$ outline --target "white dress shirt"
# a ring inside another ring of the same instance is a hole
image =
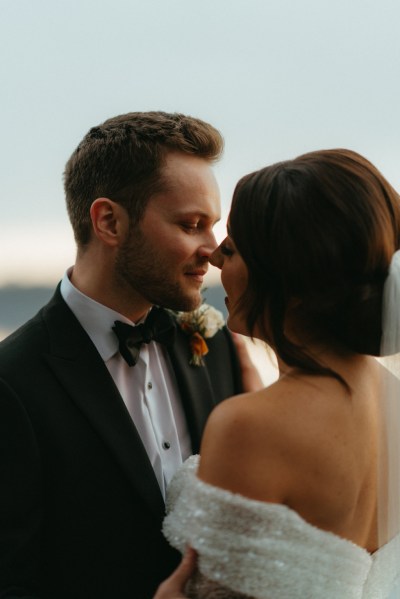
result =
[[[135,366],[131,368],[118,351],[118,340],[112,328],[116,319],[134,326],[133,322],[117,312],[99,303],[85,295],[73,286],[69,278],[72,269],[68,269],[61,283],[61,295],[90,338],[104,361],[120,393],[144,445],[164,498],[166,488],[173,475],[185,459],[192,453],[191,442],[180,398],[175,376],[168,364],[163,346],[153,341],[141,346],[140,356]]]

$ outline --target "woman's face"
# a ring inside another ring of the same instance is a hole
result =
[[[228,317],[227,324],[232,331],[245,335],[249,335],[246,323],[246,314],[243,310],[239,308],[239,302],[248,284],[248,270],[246,265],[236,248],[232,239],[229,235],[212,254],[210,260],[211,264],[221,269],[221,278],[222,284],[227,294],[225,301],[228,312]]]

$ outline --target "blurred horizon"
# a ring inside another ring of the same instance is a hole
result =
[[[30,318],[43,306],[48,302],[54,293],[59,280],[63,277],[60,277],[55,284],[37,284],[13,283],[0,286],[0,340],[15,330]],[[226,320],[227,312],[224,300],[225,293],[218,277],[218,273],[217,269],[213,269],[214,272],[206,275],[202,293],[205,302],[211,304],[221,311]]]
[[[0,341],[5,338],[32,317],[44,305],[50,300],[55,290],[54,286],[28,286],[11,285],[0,288]],[[273,352],[260,342],[252,342],[249,338],[245,338],[250,355],[258,369],[265,384],[269,384],[277,378],[278,374],[276,362]],[[224,301],[225,293],[221,285],[209,283],[203,290],[204,301],[221,311],[226,320],[227,312]]]

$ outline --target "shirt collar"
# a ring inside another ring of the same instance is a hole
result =
[[[113,356],[118,350],[118,340],[112,329],[115,321],[119,320],[134,326],[136,325],[123,315],[103,305],[87,296],[80,291],[71,283],[70,278],[72,271],[72,266],[66,272],[61,282],[60,292],[63,298],[79,322],[91,339],[102,358],[105,362]]]

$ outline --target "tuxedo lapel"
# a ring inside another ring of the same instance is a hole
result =
[[[177,381],[192,441],[192,448],[194,453],[199,453],[201,438],[205,424],[210,412],[216,403],[212,387],[207,368],[202,366],[193,366],[189,364],[191,358],[189,340],[187,334],[182,331],[177,326],[177,332],[174,344],[168,348],[168,353]]]
[[[106,444],[135,489],[143,498],[146,503],[158,517],[164,513],[164,502],[154,472],[140,438],[122,399],[103,361],[89,338],[57,292],[55,298],[45,310],[44,315],[50,338],[51,350],[46,360],[62,386]]]

